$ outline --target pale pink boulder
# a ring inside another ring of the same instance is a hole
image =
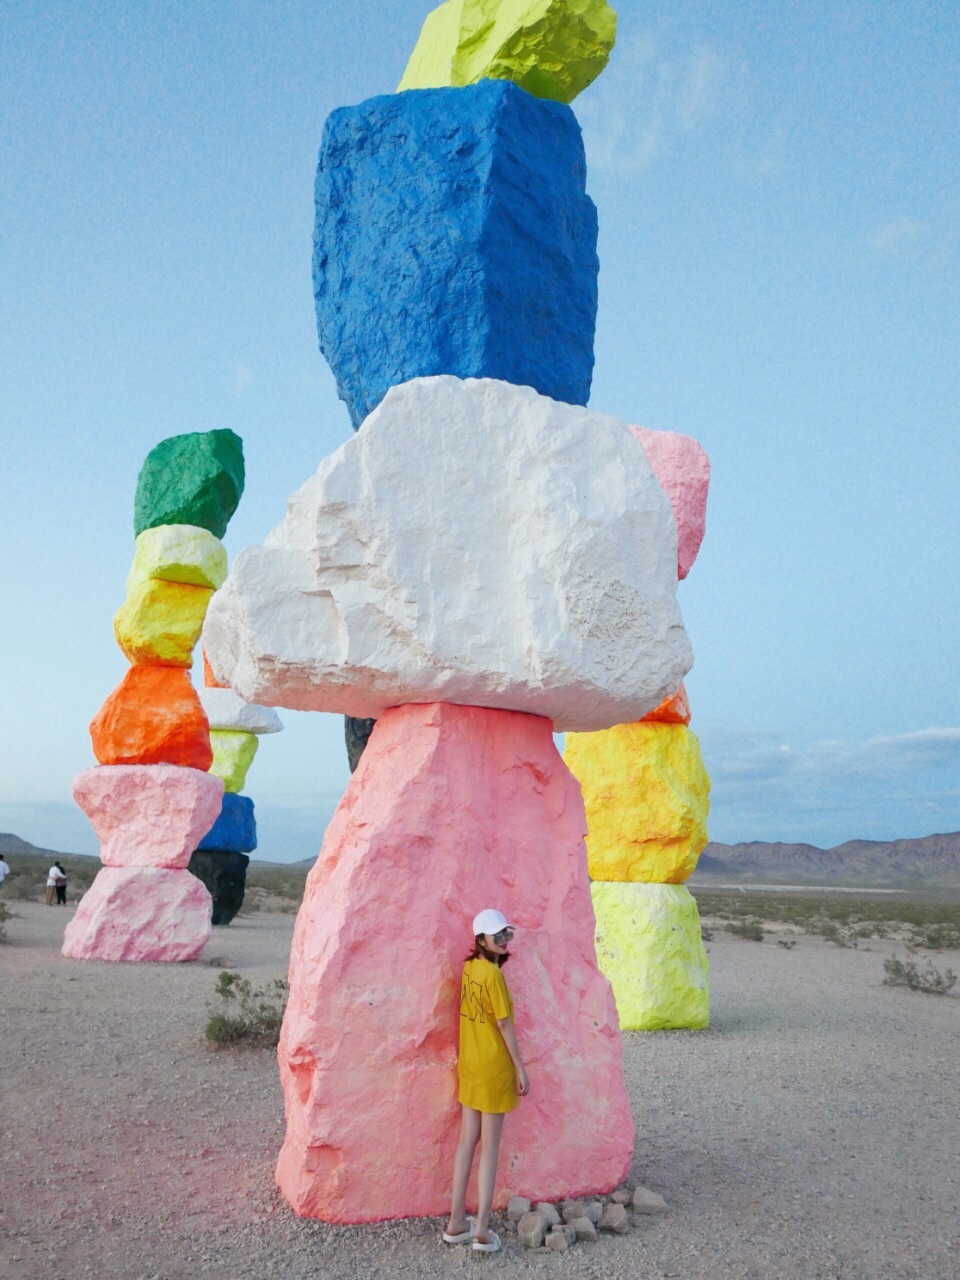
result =
[[[141,962],[145,961],[176,962],[196,960],[209,938],[211,929],[212,900],[205,886],[188,871],[165,868],[103,867],[89,890],[85,893],[65,931],[62,954],[72,959]]]
[[[220,778],[196,769],[166,764],[103,766],[79,774],[73,784],[73,797],[89,819],[101,843],[101,859],[105,866],[186,868],[191,855],[220,814],[224,785]]]
[[[586,867],[584,809],[579,787],[555,750],[550,720],[522,713],[443,704],[396,707],[382,715],[327,833],[296,923],[290,966],[290,996],[278,1051],[288,1127],[277,1170],[277,1183],[298,1214],[338,1223],[442,1214],[449,1209],[451,1170],[459,1123],[456,1068],[461,967],[472,942],[471,916],[482,907],[497,906],[519,927],[505,975],[514,998],[517,1032],[531,1080],[531,1093],[505,1121],[495,1203],[503,1208],[510,1193],[541,1200],[609,1191],[624,1178],[633,1152],[634,1128],[625,1083],[617,1014],[610,986],[598,969],[594,945],[594,916]]]
[[[640,442],[656,478],[671,501],[677,526],[678,544],[678,579],[685,579],[695,560],[704,537],[707,500],[710,476],[709,456],[694,439],[685,435],[630,425],[629,430]]]

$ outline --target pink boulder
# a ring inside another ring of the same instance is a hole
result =
[[[710,476],[710,465],[708,455],[695,440],[688,436],[671,432],[652,430],[638,426],[630,426],[629,430],[640,442],[657,479],[671,501],[677,526],[678,542],[678,579],[684,579],[695,561],[704,536],[707,499]]]
[[[186,868],[192,853],[220,815],[224,784],[219,777],[196,769],[166,764],[102,766],[80,773],[73,783],[73,797],[89,819],[100,841],[102,862],[109,867],[145,867]]]
[[[288,1127],[277,1170],[277,1182],[298,1215],[354,1223],[447,1212],[459,1117],[456,1070],[461,963],[472,946],[471,917],[485,905],[499,908],[519,927],[506,975],[514,1000],[517,1033],[531,1081],[531,1093],[505,1121],[495,1205],[503,1208],[510,1193],[541,1201],[608,1191],[621,1183],[632,1158],[634,1129],[625,1083],[617,1014],[610,986],[597,967],[584,838],[586,828],[581,790],[554,748],[551,721],[523,713],[430,703],[389,709],[380,719],[327,833],[296,922],[290,969],[290,996],[278,1051]]]
[[[197,959],[210,936],[212,900],[205,886],[188,871],[163,868],[133,868],[103,867],[82,899],[65,931],[62,954],[70,958],[84,960],[181,962]]]

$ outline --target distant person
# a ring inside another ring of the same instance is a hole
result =
[[[57,893],[57,887],[61,876],[66,883],[65,873],[62,872],[59,864],[55,863],[49,870],[47,875],[46,886],[45,904],[49,906],[54,904],[55,898],[59,901],[59,896]]]
[[[58,861],[55,865],[60,873],[55,885],[56,893],[56,901],[58,905],[67,905],[66,893],[67,887],[67,876],[64,867]]]
[[[10,873],[10,868],[3,855],[0,855],[0,893],[2,893],[4,882],[6,878]]]

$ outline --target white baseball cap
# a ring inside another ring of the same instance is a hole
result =
[[[476,915],[473,921],[473,935],[477,936],[486,934],[493,935],[507,928],[514,929],[514,925],[509,924],[504,915],[498,909],[486,908]]]

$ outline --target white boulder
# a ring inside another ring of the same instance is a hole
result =
[[[252,702],[373,717],[398,704],[440,702],[514,710],[551,718],[558,730],[595,730],[639,719],[677,687],[693,661],[677,603],[677,533],[672,509],[638,442],[622,421],[499,381],[445,376],[417,379],[392,389],[363,425],[288,502],[287,516],[262,545],[240,553],[224,586],[210,601],[203,643],[215,676]]]
[[[280,732],[283,726],[280,717],[272,707],[257,706],[246,701],[229,688],[204,687],[199,690],[200,701],[211,730],[245,732],[259,735]]]

